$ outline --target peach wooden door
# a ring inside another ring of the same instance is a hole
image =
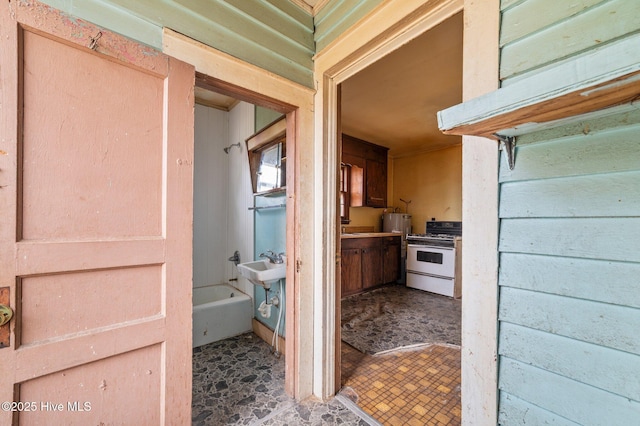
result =
[[[141,425],[190,423],[191,381],[191,254],[194,69],[190,66],[33,1],[2,1],[0,40],[0,288],[6,289],[15,316],[5,328],[8,346],[0,349],[0,401],[6,401],[0,412],[0,424],[122,424]]]

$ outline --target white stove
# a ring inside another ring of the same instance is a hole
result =
[[[448,246],[453,247],[456,237],[451,235],[443,234],[408,234],[407,241],[409,244],[428,245]]]
[[[432,221],[426,223],[427,234],[408,234],[407,239],[407,286],[418,289],[457,298],[461,296],[460,263],[461,240],[462,226],[461,222],[440,222]]]

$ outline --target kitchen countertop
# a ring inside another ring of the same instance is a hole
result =
[[[386,232],[363,232],[361,233],[342,233],[341,236],[342,239],[357,238],[383,237],[396,236],[400,237],[401,235],[400,233]]]

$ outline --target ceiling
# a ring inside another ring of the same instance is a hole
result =
[[[462,12],[423,34],[345,81],[342,85],[342,132],[387,147],[392,157],[406,156],[419,152],[438,149],[460,143],[460,137],[444,135],[438,130],[436,113],[462,101],[462,37],[463,31]]]
[[[440,149],[460,143],[461,137],[442,134],[438,129],[436,113],[462,101],[462,46],[463,24],[461,12],[379,60],[342,83],[341,123],[343,133],[389,148],[390,157],[402,157],[422,152]],[[196,88],[196,98],[200,103],[229,111],[237,101],[228,97]],[[317,3],[313,0],[305,0],[308,4]]]
[[[195,87],[194,94],[197,102],[200,104],[227,111],[230,111],[239,101],[234,98],[215,92],[196,86]]]

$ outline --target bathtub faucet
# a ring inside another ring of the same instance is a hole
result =
[[[268,250],[266,253],[262,253],[258,256],[261,258],[268,258],[271,263],[278,264],[282,264],[284,260],[282,256],[284,255],[284,253],[280,253],[276,254],[272,250]]]

